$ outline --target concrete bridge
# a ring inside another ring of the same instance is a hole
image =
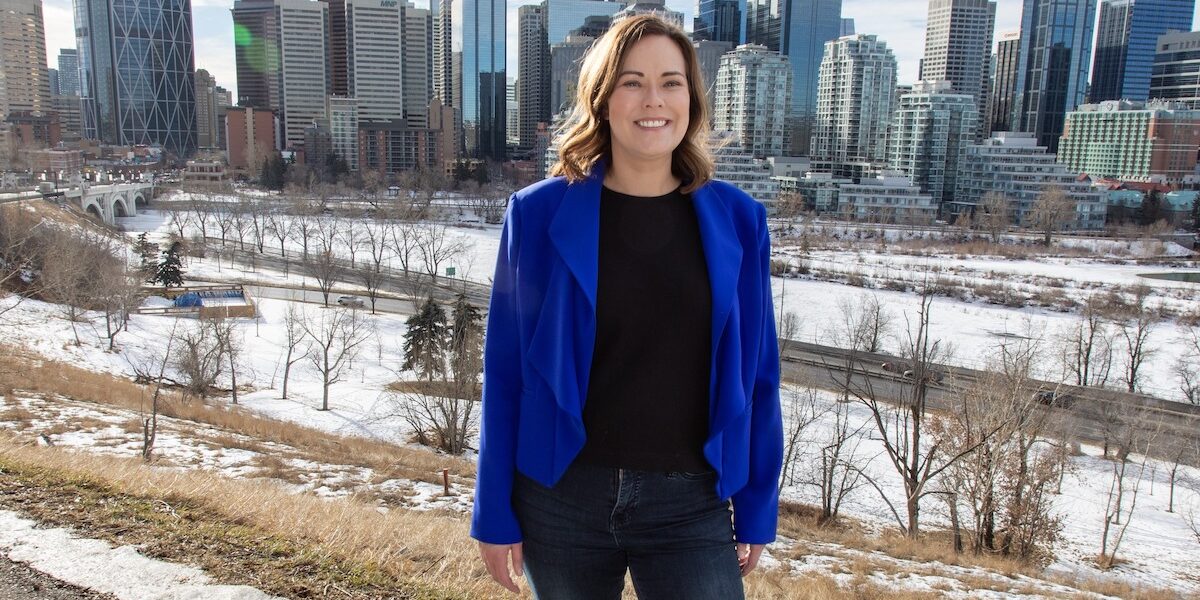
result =
[[[147,204],[151,197],[153,189],[150,183],[128,183],[97,185],[84,184],[60,191],[64,199],[74,202],[87,213],[109,224],[114,224],[115,217],[128,217],[136,215],[138,208]]]

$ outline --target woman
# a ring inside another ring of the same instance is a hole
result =
[[[764,545],[774,540],[777,515],[777,483],[782,457],[778,359],[769,278],[769,246],[764,207],[733,186],[712,179],[714,167],[706,142],[709,131],[701,72],[692,44],[680,30],[653,16],[639,16],[618,23],[594,44],[582,66],[575,110],[551,178],[517,192],[511,199],[501,241],[488,320],[481,443],[472,531],[491,577],[511,591],[519,591],[509,572],[524,573],[537,599],[619,599],[627,569],[640,598],[730,599],[743,597],[741,577],[754,568]]]

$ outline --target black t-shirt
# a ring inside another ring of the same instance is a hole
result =
[[[702,472],[712,470],[703,455],[703,445],[708,436],[711,345],[711,290],[697,218],[690,195],[675,191],[660,197],[632,197],[603,187],[601,199],[595,347],[583,416],[587,439],[578,459],[588,464],[637,470]]]

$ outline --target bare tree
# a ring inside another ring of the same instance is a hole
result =
[[[1102,569],[1109,569],[1115,564],[1118,551],[1134,515],[1141,487],[1147,475],[1148,451],[1155,443],[1162,426],[1145,412],[1139,411],[1137,406],[1106,403],[1110,418],[1106,433],[1106,446],[1116,448],[1116,455],[1110,458],[1110,487],[1106,496],[1098,566]]]
[[[1088,386],[1103,387],[1109,379],[1114,356],[1113,335],[1108,329],[1108,312],[1102,301],[1094,297],[1086,300],[1083,304],[1080,319],[1060,336],[1060,343],[1062,350],[1060,357],[1065,370],[1077,386]]]
[[[358,271],[361,280],[366,288],[371,307],[371,313],[375,314],[377,301],[380,289],[386,279],[382,269],[382,264],[387,251],[387,230],[385,225],[379,222],[365,223],[363,230],[363,240],[369,253],[370,264]]]
[[[183,380],[179,382],[186,392],[202,399],[207,398],[214,388],[223,371],[223,347],[217,337],[213,320],[204,319],[194,327],[190,327],[178,334],[179,350],[173,366]]]
[[[1153,326],[1160,318],[1159,307],[1151,306],[1147,301],[1151,293],[1149,286],[1138,285],[1133,288],[1133,302],[1118,301],[1114,300],[1114,321],[1123,346],[1124,370],[1122,379],[1126,384],[1128,392],[1133,393],[1140,388],[1141,366],[1156,351],[1148,342]]]
[[[978,224],[989,233],[992,243],[998,243],[1001,234],[1006,232],[1011,220],[1010,213],[1010,201],[1002,192],[994,191],[989,191],[983,197],[980,208],[983,212],[975,214]]]
[[[1041,232],[1043,236],[1043,244],[1049,248],[1052,240],[1052,235],[1074,220],[1076,211],[1076,202],[1059,186],[1047,186],[1039,195],[1035,201],[1028,216],[1028,225]]]
[[[224,247],[229,235],[234,228],[235,222],[235,212],[223,202],[217,208],[214,216],[221,238],[221,246]]]
[[[212,211],[206,200],[206,196],[201,200],[197,200],[194,193],[189,193],[190,203],[194,223],[199,227],[201,241],[206,243],[207,237],[207,225],[212,215]]]
[[[333,287],[340,281],[343,271],[341,264],[334,255],[332,248],[323,248],[311,254],[304,262],[305,272],[316,280],[318,288],[322,295],[324,306],[329,307],[329,296]]]
[[[265,246],[267,238],[271,234],[269,230],[270,224],[270,215],[267,208],[264,204],[257,202],[246,202],[243,206],[247,210],[249,217],[251,230],[254,240],[254,244],[259,254],[265,253]]]
[[[331,386],[341,381],[349,365],[357,355],[360,347],[369,337],[370,327],[359,311],[339,307],[321,311],[319,318],[304,320],[302,326],[311,343],[308,356],[313,367],[321,374],[323,387],[321,411],[329,411],[329,390]]]
[[[101,308],[100,302],[105,284],[104,272],[117,272],[118,268],[109,241],[87,234],[55,232],[47,241],[47,248],[39,278],[42,284],[42,295],[46,300],[58,304],[63,316],[71,324],[76,346],[81,345],[77,324],[89,321],[88,311]]]
[[[213,334],[218,345],[227,362],[230,377],[231,403],[235,405],[238,404],[237,369],[243,346],[234,319],[218,318],[211,323]]]
[[[289,303],[285,313],[284,324],[285,335],[284,340],[285,344],[284,369],[282,388],[282,399],[288,399],[288,385],[291,370],[294,364],[304,358],[304,353],[297,353],[297,348],[306,335],[304,324],[307,318],[304,309],[295,303]]]
[[[166,379],[165,375],[167,366],[172,363],[171,354],[177,338],[178,320],[175,320],[168,336],[166,348],[161,356],[154,354],[144,361],[136,362],[131,361],[126,357],[134,371],[138,382],[152,384],[153,388],[150,400],[150,415],[143,418],[142,425],[143,441],[141,455],[144,462],[148,462],[152,459],[154,446],[157,434],[157,419],[162,386]]]
[[[434,284],[436,284],[441,266],[457,257],[467,250],[467,244],[460,238],[452,234],[444,224],[430,224],[421,228],[417,236],[417,249],[421,256],[427,274],[429,274]]]
[[[281,257],[287,257],[285,242],[292,236],[293,230],[293,222],[291,218],[279,211],[274,211],[269,214],[268,230],[274,238],[278,241]]]
[[[141,287],[136,273],[132,272],[125,266],[114,263],[109,263],[97,267],[103,270],[100,275],[100,286],[98,303],[105,316],[105,328],[109,351],[115,351],[115,337],[127,327],[129,316],[136,307],[141,297]]]
[[[362,246],[364,239],[363,224],[357,220],[351,219],[345,222],[337,231],[337,235],[349,253],[350,257],[350,269],[356,268],[356,257],[358,249]]]
[[[420,231],[415,223],[407,221],[392,221],[387,223],[394,254],[399,261],[406,278],[411,271],[411,260],[417,249],[420,236]]]
[[[315,218],[305,210],[294,217],[293,222],[294,223],[292,231],[294,235],[298,237],[302,247],[302,255],[303,259],[307,260],[309,255],[309,247],[310,239],[316,234],[317,228],[317,222]]]
[[[1182,349],[1178,356],[1174,365],[1174,371],[1179,381],[1180,389],[1185,399],[1194,406],[1200,404],[1200,364],[1194,358],[1200,356],[1200,326],[1190,328],[1180,335],[1179,343]]]
[[[168,218],[170,225],[173,229],[179,240],[186,240],[186,231],[191,222],[190,214],[184,209],[170,209]]]

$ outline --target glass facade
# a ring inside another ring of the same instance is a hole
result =
[[[1096,8],[1092,0],[1024,0],[1021,27],[1019,66],[1012,125],[1020,131],[1034,133],[1038,144],[1047,147],[1052,154],[1057,151],[1058,139],[1062,132],[1066,113],[1083,103],[1087,89]]]
[[[450,0],[452,69],[454,106],[461,120],[464,142],[463,157],[504,161],[506,153],[506,9],[504,0]]]
[[[1150,98],[1166,99],[1183,103],[1190,108],[1200,109],[1200,32],[1180,32],[1163,35],[1159,39],[1152,70]]]
[[[730,42],[735,46],[740,45],[743,38],[741,17],[746,0],[698,0],[693,25],[693,37],[697,40],[705,40]]]
[[[1157,41],[1159,36],[1171,31],[1191,31],[1196,0],[1104,0],[1101,4],[1092,77],[1092,85],[1089,97],[1091,102],[1122,99],[1133,100],[1147,100]]]
[[[79,0],[74,4],[79,57],[84,135],[107,144],[124,145],[158,145],[181,158],[190,156],[197,146],[191,0]]]
[[[73,95],[78,96],[80,92],[78,55],[75,49],[61,49],[57,59],[59,75],[59,95]]]
[[[610,18],[624,7],[624,2],[598,0],[545,0],[544,4],[547,15],[547,46],[558,44],[563,42],[571,31],[582,27],[590,20],[595,21],[594,17]]]

